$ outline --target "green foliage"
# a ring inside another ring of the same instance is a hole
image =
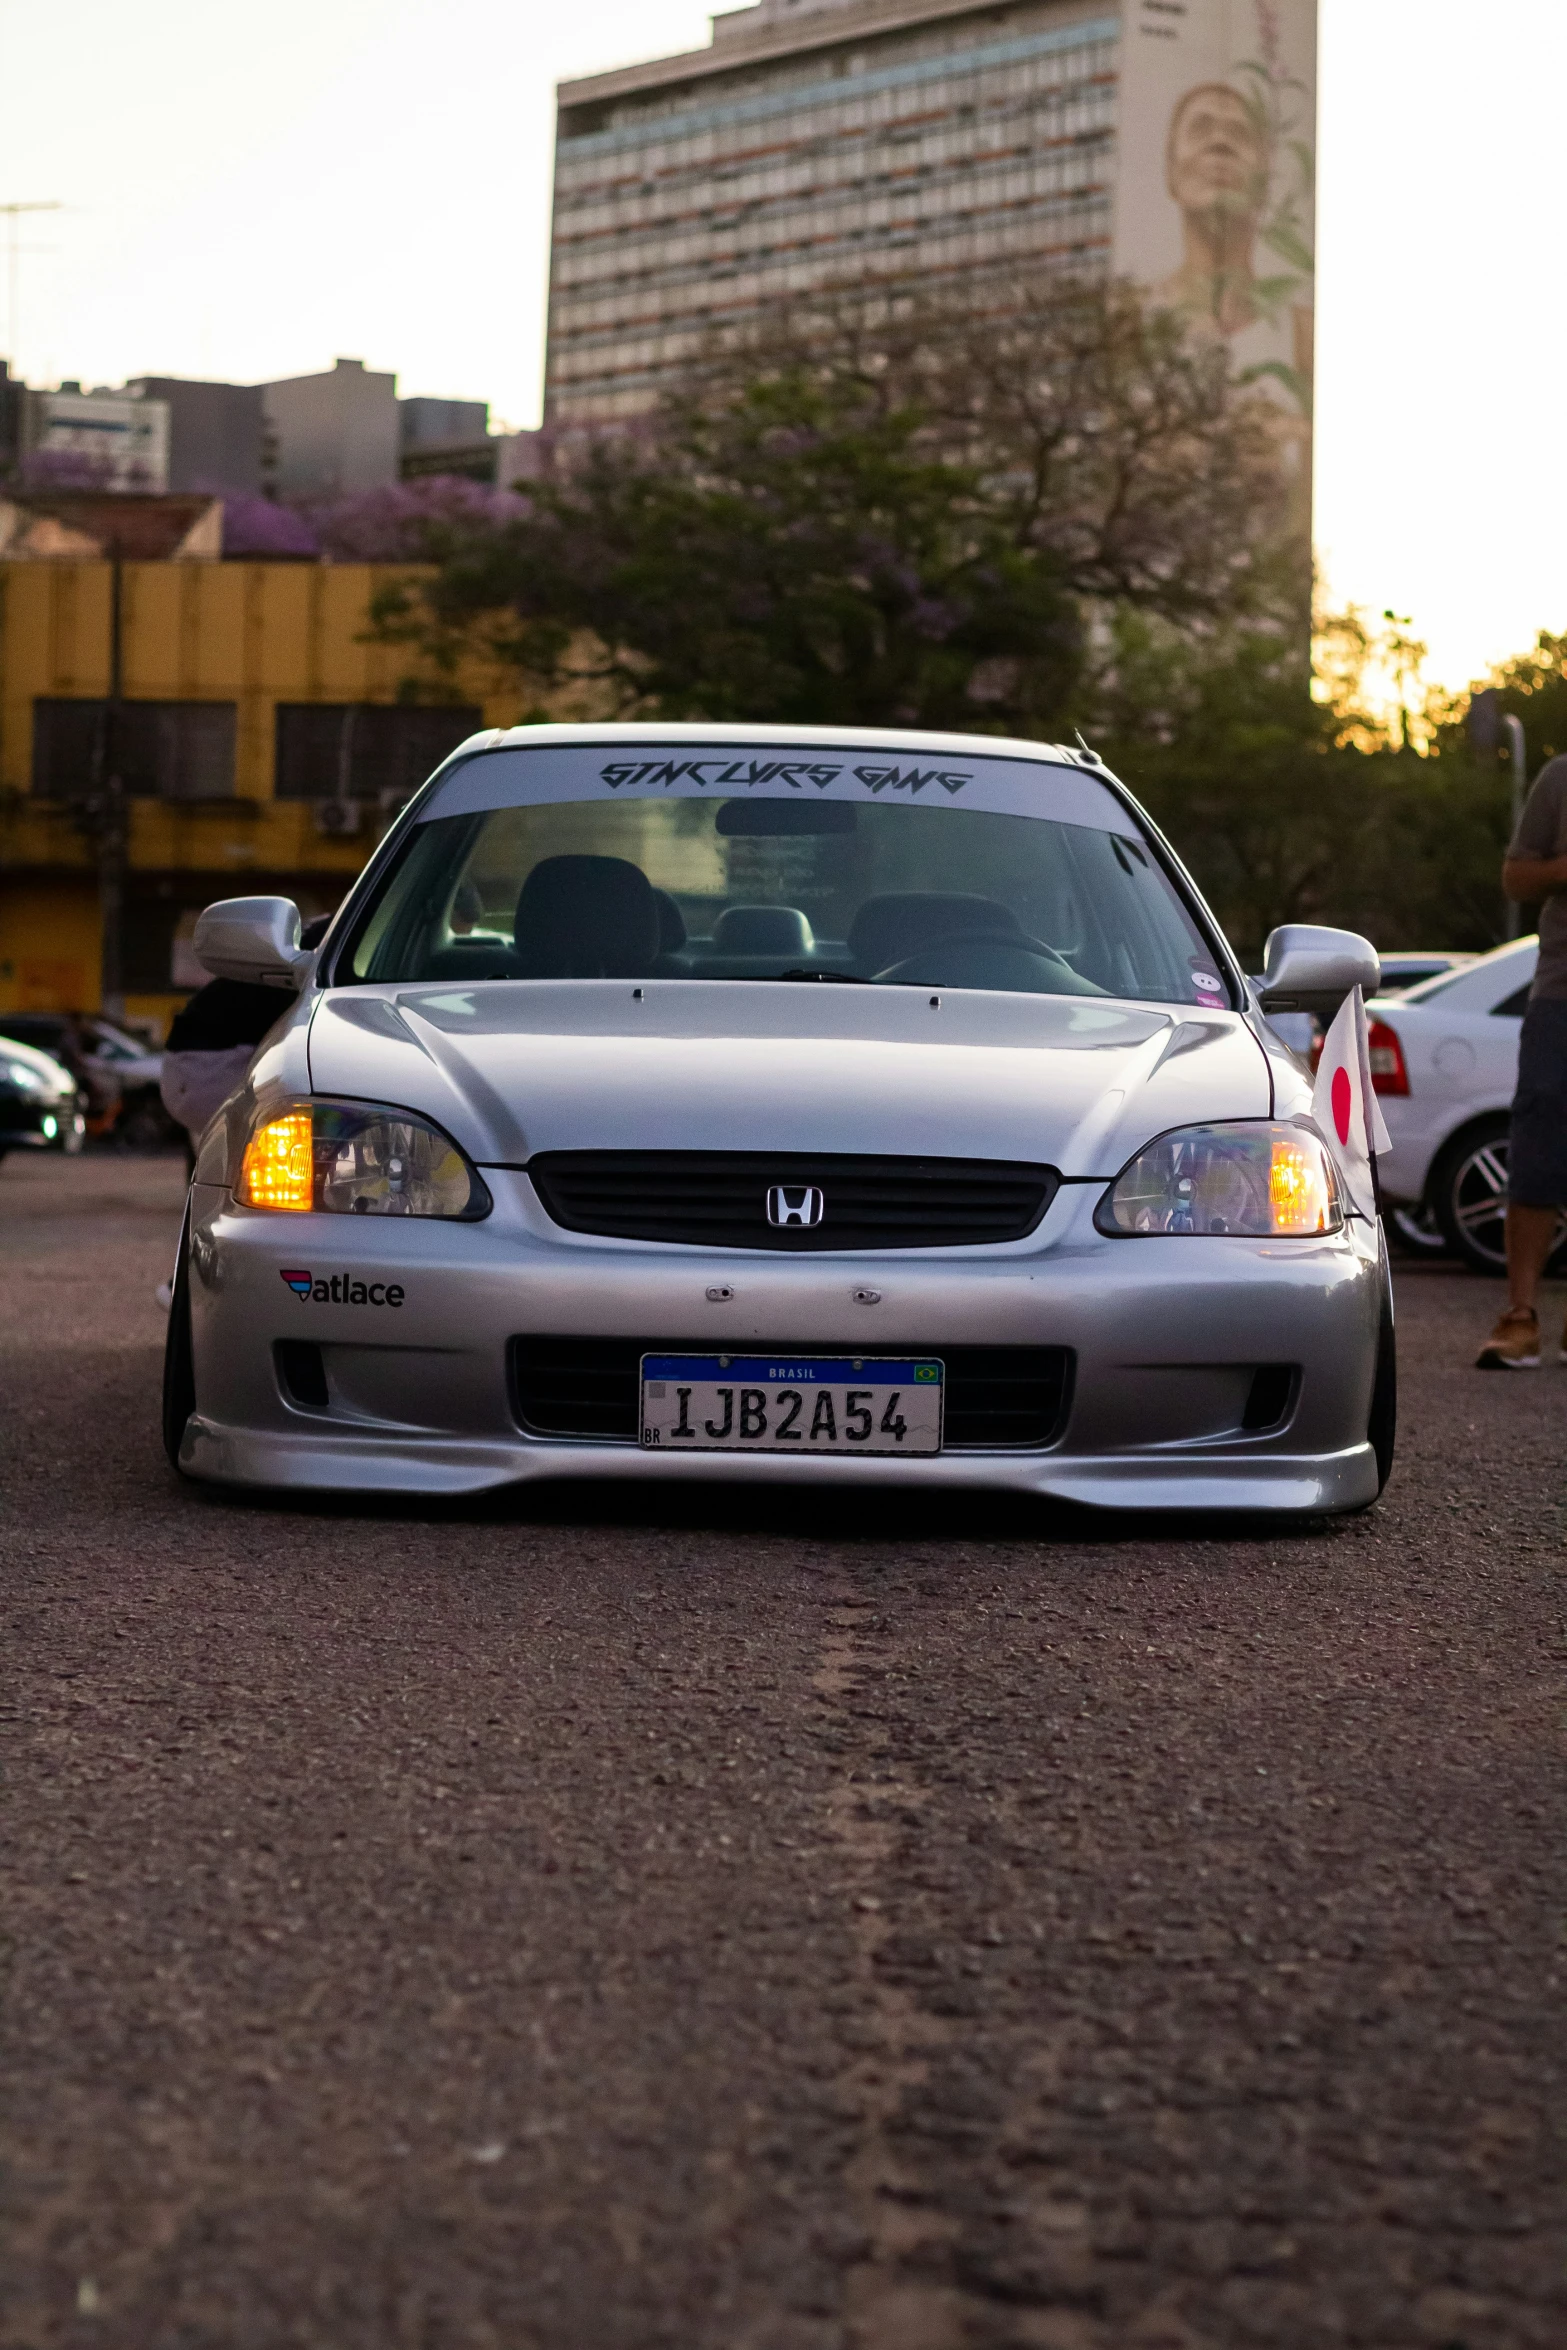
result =
[[[519,659],[539,667],[556,656],[563,617],[596,641],[598,674],[621,706],[667,717],[766,718],[800,723],[1042,728],[1060,708],[1078,670],[1079,618],[1050,552],[1018,545],[984,499],[977,470],[921,443],[919,416],[875,399],[863,385],[790,371],[747,386],[717,407],[693,406],[653,445],[628,438],[597,443],[565,488],[541,497],[535,517],[497,554],[515,565],[508,580]]]
[[[1243,626],[1197,640],[1123,612],[1114,625],[1094,710],[1097,743],[1187,860],[1236,946],[1255,959],[1271,927],[1288,920],[1325,921],[1361,930],[1382,947],[1488,948],[1504,935],[1499,863],[1508,831],[1508,785],[1492,763],[1473,761],[1460,735],[1423,754],[1410,744],[1414,726],[1402,710],[1383,720],[1370,718],[1351,692],[1365,666],[1397,657],[1404,642],[1393,630],[1373,639],[1355,619],[1335,624],[1339,693],[1331,702],[1317,697],[1298,638],[1280,626]]]
[[[415,642],[450,680],[477,654],[515,680],[523,717],[570,705],[582,716],[913,726],[1061,740],[1080,725],[1168,831],[1247,955],[1282,921],[1319,919],[1363,929],[1381,946],[1487,947],[1504,934],[1499,865],[1508,827],[1507,771],[1469,752],[1461,709],[1419,688],[1423,649],[1390,613],[1375,629],[1353,614],[1318,628],[1312,673],[1305,550],[1289,544],[1276,402],[1229,375],[1223,351],[1123,287],[1028,293],[998,322],[919,307],[868,318],[865,307],[791,314],[746,348],[715,349],[672,401],[631,428],[574,444],[522,503],[442,512],[432,574],[389,588],[377,609],[382,634]],[[1567,640],[1545,637],[1494,681],[1525,721],[1534,765],[1567,745]],[[1395,698],[1392,716],[1378,715],[1368,676]]]
[[[634,428],[573,444],[553,480],[532,488],[524,513],[443,537],[435,580],[389,589],[376,614],[383,633],[414,640],[449,671],[478,650],[537,695],[589,690],[601,710],[624,716],[907,725],[1047,736],[1057,731],[1080,685],[1087,607],[1110,601],[1187,620],[1244,609],[1272,560],[1263,547],[1281,517],[1275,410],[1230,380],[1222,355],[1123,289],[1068,289],[992,323],[925,308],[868,325],[861,310],[801,312],[774,323],[763,342],[710,354],[679,395]]]
[[[1498,688],[1500,708],[1505,713],[1517,716],[1524,725],[1531,776],[1548,760],[1567,753],[1567,636],[1541,631],[1532,650],[1498,666],[1484,682]]]

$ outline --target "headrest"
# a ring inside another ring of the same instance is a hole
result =
[[[534,977],[644,977],[660,951],[660,917],[656,895],[640,868],[623,859],[588,855],[560,855],[543,860],[529,873],[518,899],[515,928],[515,957],[520,975]]]
[[[669,892],[655,888],[653,893],[658,908],[660,953],[667,955],[678,953],[687,943],[687,930],[677,902]]]
[[[849,931],[848,946],[862,970],[872,973],[891,966],[936,940],[969,931],[1012,937],[1023,935],[1018,920],[1004,904],[976,893],[888,893],[865,900],[854,915]]]
[[[814,951],[815,943],[812,927],[803,912],[790,906],[731,906],[720,915],[713,930],[714,950],[723,955],[785,956],[808,955]]]

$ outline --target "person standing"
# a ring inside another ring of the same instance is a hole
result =
[[[291,991],[219,978],[208,981],[173,1019],[164,1052],[160,1090],[168,1115],[187,1129],[187,1162],[192,1168],[202,1134],[223,1103],[242,1082],[259,1045],[297,1000]],[[318,917],[303,926],[300,945],[313,949],[323,941],[332,917]]]
[[[1567,1198],[1567,755],[1548,761],[1529,794],[1502,868],[1503,890],[1515,904],[1541,906],[1539,956],[1522,1030],[1517,1088],[1512,1110],[1506,1236],[1509,1303],[1476,1361],[1482,1369],[1528,1369],[1540,1364],[1539,1290]],[[1567,1362],[1567,1331],[1563,1331],[1562,1358]]]

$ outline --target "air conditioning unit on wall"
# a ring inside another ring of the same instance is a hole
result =
[[[341,839],[356,836],[362,828],[364,812],[360,803],[349,798],[336,798],[315,803],[314,820],[316,832],[323,837]]]

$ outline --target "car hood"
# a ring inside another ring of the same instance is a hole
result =
[[[478,989],[404,988],[337,990],[318,999],[309,1024],[310,1081],[314,1092],[385,1101],[431,1116],[480,1164],[516,1165],[555,1149],[767,1150],[984,1157],[1052,1164],[1068,1177],[1112,1176],[1151,1135],[1188,1122],[1269,1116],[1272,1093],[1266,1053],[1236,1014],[1093,999],[758,983],[574,981],[491,984]]]

